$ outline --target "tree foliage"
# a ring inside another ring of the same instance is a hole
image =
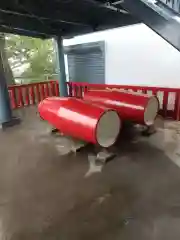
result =
[[[44,77],[45,74],[50,76],[56,72],[55,61],[55,53],[53,45],[53,41],[52,39],[44,40],[36,38],[32,38],[23,36],[13,35],[7,35],[6,38],[6,50],[7,54],[12,70],[14,70],[18,68],[24,68],[23,72],[21,76],[24,77],[32,77],[37,78]]]
[[[13,84],[14,84],[14,79],[12,71],[10,66],[9,65],[8,58],[7,54],[5,50],[6,43],[5,42],[5,35],[2,33],[0,33],[0,60],[4,70],[4,74],[8,85]]]

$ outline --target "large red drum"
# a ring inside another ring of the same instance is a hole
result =
[[[152,125],[158,113],[159,109],[159,102],[156,96],[148,96],[147,94],[143,94],[134,92],[118,90],[88,90],[84,95],[84,100],[102,104],[102,105],[115,109],[123,120],[130,120],[136,123],[148,125]]]
[[[41,118],[49,122],[53,126],[58,129],[63,133],[70,136],[105,147],[108,147],[114,144],[119,134],[121,126],[121,121],[118,114],[115,110],[109,109],[106,107],[97,105],[97,104],[88,103],[83,100],[72,98],[50,97],[41,102],[38,107],[38,110]]]

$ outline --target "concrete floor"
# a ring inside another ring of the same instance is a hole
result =
[[[124,141],[120,140],[114,150],[118,156],[104,166],[101,173],[96,173],[87,178],[85,175],[89,168],[87,157],[88,150],[75,154],[62,155],[57,148],[57,139],[49,135],[50,128],[38,118],[34,108],[29,108],[18,113],[24,121],[20,125],[8,129],[0,134],[0,240],[84,240],[117,240],[161,240],[180,239],[180,167],[179,139],[179,123],[166,122],[165,128],[149,138],[144,138],[136,135],[135,138],[127,134]]]

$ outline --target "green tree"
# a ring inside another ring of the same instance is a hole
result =
[[[2,61],[2,63],[4,70],[5,77],[8,85],[16,83],[14,81],[14,79],[13,74],[10,66],[8,61],[8,57],[5,49],[6,49],[5,35],[2,33],[0,33],[0,61]]]
[[[13,35],[7,35],[6,38],[6,48],[7,54],[12,70],[19,68],[24,68],[24,72],[22,73],[22,77],[27,78],[35,78],[44,80],[44,76],[45,74],[49,76],[50,76],[56,72],[55,61],[55,53],[53,45],[53,41],[52,39],[44,40],[36,38],[32,38],[23,36]]]

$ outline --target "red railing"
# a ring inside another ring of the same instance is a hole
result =
[[[42,82],[29,84],[17,85],[12,85],[8,87],[11,105],[12,109],[20,108],[21,107],[33,105],[39,103],[39,102],[47,97],[52,96],[58,96],[59,94],[59,86],[57,82],[58,81],[45,81],[47,82]]]
[[[174,88],[153,87],[137,86],[114,85],[100,84],[92,84],[84,83],[68,82],[67,84],[68,88],[68,92],[69,96],[73,97],[82,98],[85,91],[89,89],[102,89],[111,88],[109,89],[115,88],[129,90],[133,91],[146,93],[152,95],[152,94],[156,95],[159,99],[160,103],[160,112],[159,112],[162,116],[166,118],[170,118],[176,120],[180,120],[180,89]],[[52,96],[59,96],[59,86],[57,81],[44,81],[46,82],[32,83],[33,84],[13,85],[8,87],[12,109],[20,108],[21,107],[33,105],[38,103],[47,97]]]
[[[118,85],[97,84],[80,83],[70,82],[68,84],[67,82],[68,88],[69,96],[80,98],[83,96],[84,92],[88,90],[89,89],[102,89],[111,88],[109,89],[115,88],[134,91],[139,92],[145,93],[151,95],[153,95],[152,94],[157,96],[160,102],[160,110],[159,114],[166,118],[170,118],[176,120],[180,120],[180,89],[174,88],[153,87],[138,86]]]

